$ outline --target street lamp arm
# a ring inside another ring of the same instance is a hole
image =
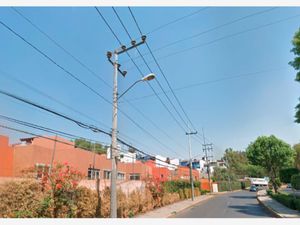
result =
[[[138,83],[144,80],[138,80],[136,81],[128,88],[119,96],[118,95],[118,100],[132,88]]]
[[[128,88],[118,97],[118,100],[125,94],[134,86],[138,83],[144,81],[142,82],[146,81],[150,81],[154,79],[155,79],[155,74],[152,73],[148,74],[149,75],[143,77],[139,80],[136,81]]]

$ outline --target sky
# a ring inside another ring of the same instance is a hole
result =
[[[181,158],[188,158],[187,120],[171,92],[163,76],[165,75],[175,94],[198,133],[198,137],[192,137],[192,155],[202,155],[202,136],[204,131],[207,143],[214,143],[214,158],[220,158],[227,147],[242,151],[259,136],[273,134],[291,145],[300,142],[300,125],[294,122],[295,107],[298,102],[300,85],[294,81],[296,72],[288,63],[295,56],[289,51],[292,47],[291,41],[294,34],[300,27],[300,8],[280,7],[131,7],[143,34],[147,34],[147,41],[163,72],[159,70],[145,44],[138,48],[148,63],[149,69],[141,59],[136,48],[129,52],[141,71],[137,70],[126,54],[119,55],[120,68],[128,72],[126,77],[118,76],[119,93],[125,91],[132,83],[151,72],[155,73],[157,81],[153,80],[148,84],[142,81],[120,99],[118,123],[119,137],[148,153]],[[112,102],[113,66],[107,61],[106,52],[116,50],[120,45],[94,8],[90,7],[19,7],[15,8],[30,20],[40,31],[9,7],[0,7],[0,33],[1,37],[0,66],[0,89],[33,101],[76,119],[99,127],[109,132],[112,121],[112,105],[75,80],[3,26],[4,23],[64,68],[69,71],[108,100]],[[73,123],[0,94],[0,114],[107,143],[111,143],[109,137],[82,128]],[[130,40],[111,7],[99,7],[99,9],[123,44],[130,45]],[[115,8],[132,37],[139,41],[141,36],[127,7]],[[0,128],[0,134],[10,135],[11,143],[17,142],[19,138],[28,135]],[[0,124],[46,135],[45,133],[0,119]],[[160,88],[159,83],[184,121],[177,114]],[[165,108],[150,88],[150,83],[171,114]],[[173,117],[178,121],[184,129],[179,126]],[[54,102],[51,98],[57,99],[60,103]],[[56,42],[50,41],[45,34]]]

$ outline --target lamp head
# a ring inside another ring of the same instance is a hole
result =
[[[140,80],[144,81],[150,81],[154,79],[155,79],[155,74],[153,73],[151,73],[145,76]]]

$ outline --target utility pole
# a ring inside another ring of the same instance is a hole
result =
[[[203,128],[202,129],[204,143],[203,146],[203,150],[205,154],[205,158],[207,167],[207,172],[209,183],[210,192],[212,192],[211,182],[210,173],[210,163],[208,159],[209,155],[208,157],[208,152],[213,151],[212,143],[208,144],[206,144],[206,141]]]
[[[226,155],[224,158],[227,168],[228,172],[228,180],[230,191],[232,191],[232,188],[230,174],[230,170],[229,165],[228,158]]]
[[[118,72],[125,77],[127,73],[126,71],[120,71],[120,64],[118,64],[118,57],[119,55],[128,51],[140,45],[145,43],[146,36],[142,36],[142,41],[138,43],[132,39],[131,45],[128,49],[124,44],[118,49],[113,52],[107,52],[107,57],[109,61],[114,67],[113,82],[113,105],[112,122],[111,145],[111,160],[112,164],[111,173],[111,184],[110,189],[111,187],[110,214],[110,218],[117,218],[117,190],[116,186],[117,174],[117,159],[118,155],[117,144],[117,125],[118,119],[117,121],[118,111]],[[113,54],[114,58],[114,61],[111,60]]]
[[[51,162],[50,166],[49,175],[51,175],[53,164],[56,150],[57,136],[57,134],[55,137],[53,149],[52,153]]]
[[[190,175],[190,179],[192,194],[192,201],[194,201],[194,184],[192,170],[192,157],[191,148],[192,148],[191,144],[191,140],[190,136],[192,135],[196,135],[197,134],[197,130],[196,132],[186,132],[186,135],[188,135],[189,147],[189,159]]]

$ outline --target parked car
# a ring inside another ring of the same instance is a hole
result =
[[[292,188],[292,187],[291,183],[288,183],[287,186],[287,188]]]
[[[254,185],[252,185],[249,190],[251,192],[257,192],[257,187]]]

